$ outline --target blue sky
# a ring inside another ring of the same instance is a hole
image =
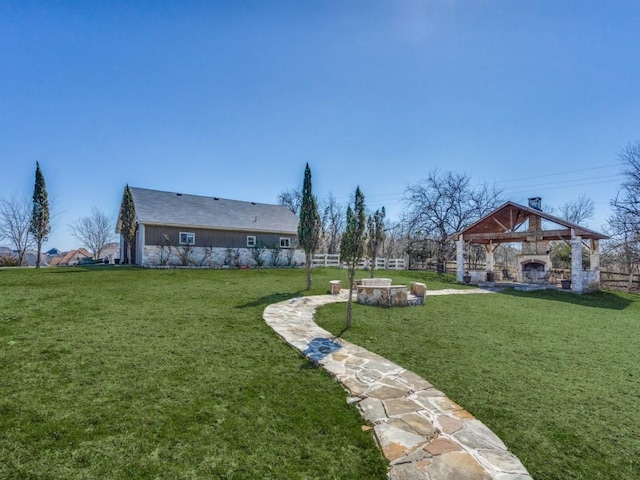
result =
[[[640,58],[638,54],[640,1],[482,1],[335,1],[69,2],[0,2],[0,197],[31,197],[36,160],[40,162],[53,204],[54,230],[46,247],[69,249],[78,246],[67,226],[95,206],[115,217],[124,185],[271,203],[281,191],[301,185],[305,161],[311,164],[315,192],[321,201],[331,191],[345,203],[359,184],[371,209],[385,205],[391,219],[401,214],[404,189],[434,169],[468,173],[474,182],[488,181],[505,190],[505,197],[524,204],[529,196],[541,196],[545,205],[558,206],[584,193],[594,200],[597,214],[588,226],[601,229],[621,180],[617,154],[628,143],[640,139]]]

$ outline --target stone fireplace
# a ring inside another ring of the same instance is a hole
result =
[[[522,242],[522,252],[518,257],[518,271],[517,273],[518,281],[525,283],[543,283],[547,277],[547,273],[551,270],[550,246],[549,241],[538,241],[534,238],[527,238],[527,240]]]
[[[533,215],[528,218],[528,231],[521,244],[522,251],[518,258],[518,269],[517,273],[518,281],[525,283],[543,283],[548,277],[547,275],[551,268],[551,262],[550,253],[551,249],[549,240],[542,240],[538,233],[542,231],[542,220],[540,216]],[[541,201],[540,197],[529,198],[529,207],[535,210],[541,211]]]

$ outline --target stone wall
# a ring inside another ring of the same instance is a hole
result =
[[[361,285],[357,287],[357,303],[361,304],[379,306],[404,306],[408,304],[407,287],[403,285],[389,286],[367,286]]]
[[[588,293],[598,291],[600,288],[600,282],[599,273],[591,270],[582,271],[582,278],[583,292]]]
[[[142,251],[141,266],[148,267],[181,267],[186,266],[212,268],[230,268],[263,266],[270,267],[296,267],[304,265],[305,255],[302,250],[290,249],[275,250],[271,249],[262,249],[258,251],[246,248],[194,247],[167,247],[144,245]]]

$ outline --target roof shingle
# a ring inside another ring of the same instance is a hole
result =
[[[284,206],[232,200],[215,197],[208,197],[153,190],[135,187],[130,187],[136,210],[137,221],[144,224],[165,225],[204,228],[297,234],[298,217]]]

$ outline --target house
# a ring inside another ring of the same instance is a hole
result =
[[[112,243],[105,244],[100,252],[100,258],[106,261],[110,264],[119,263],[120,259],[120,245],[117,241]]]
[[[56,256],[52,257],[49,263],[50,266],[72,266],[77,265],[84,259],[89,259],[93,258],[90,252],[84,248],[80,248],[66,252],[59,253]]]
[[[132,195],[136,213],[136,237],[130,248],[121,234],[120,257],[125,264],[130,251],[132,263],[139,266],[188,265],[211,267],[268,265],[292,265],[304,263],[304,253],[296,248],[298,217],[284,206],[193,195],[134,187],[129,187]],[[115,233],[121,233],[121,215],[119,215]]]
[[[455,235],[457,242],[457,281],[462,282],[466,272],[473,283],[492,281],[499,275],[494,270],[494,250],[500,243],[521,243],[521,250],[517,264],[516,281],[528,284],[542,284],[546,282],[551,272],[550,241],[564,241],[571,245],[571,289],[575,294],[598,290],[600,286],[600,268],[599,241],[609,238],[605,235],[541,211],[541,199],[537,197],[529,198],[529,205],[525,206],[509,201]],[[486,271],[465,271],[465,247],[469,244],[483,245],[485,249],[486,259]],[[584,247],[589,253],[589,269],[584,269],[582,255]]]

